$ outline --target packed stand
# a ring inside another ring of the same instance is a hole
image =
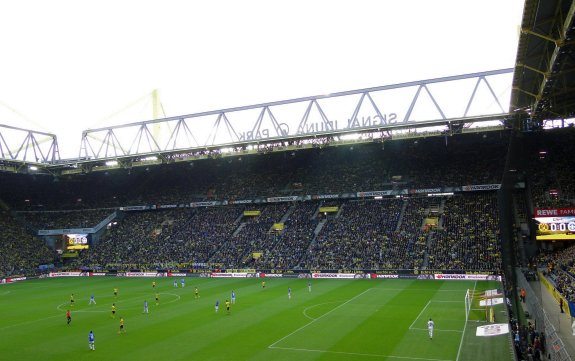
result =
[[[74,228],[93,228],[114,212],[114,209],[97,209],[95,210],[56,211],[34,212],[15,212],[16,216],[24,222],[28,226],[35,230],[67,229]]]
[[[447,198],[442,215],[442,227],[434,231],[430,245],[427,250],[429,262],[428,269],[479,270],[489,270],[498,271],[502,269],[502,260],[499,233],[499,221],[496,192],[481,192],[479,193],[462,194]]]
[[[0,234],[0,278],[12,275],[26,275],[36,273],[40,265],[53,265],[55,256],[54,251],[49,248],[42,240],[26,232],[12,216],[6,212],[0,212],[0,227],[2,231]]]

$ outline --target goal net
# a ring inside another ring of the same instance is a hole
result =
[[[495,320],[494,306],[502,303],[502,294],[500,290],[476,291],[467,289],[465,299],[466,321],[484,321],[493,323]]]

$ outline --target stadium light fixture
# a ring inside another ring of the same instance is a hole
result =
[[[36,166],[29,166],[29,170],[33,171],[37,171],[38,169],[38,167]]]
[[[110,160],[112,161],[106,161],[105,164],[107,166],[116,166],[118,165],[118,161],[114,160]]]
[[[158,157],[156,156],[150,156],[142,158],[142,161],[157,161],[158,159]]]

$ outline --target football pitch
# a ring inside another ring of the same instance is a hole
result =
[[[172,278],[155,278],[84,277],[29,280],[0,287],[0,356],[6,360],[152,360],[156,361],[177,360],[357,360],[430,361],[513,360],[509,334],[480,338],[474,333],[477,327],[485,324],[480,321],[466,321],[464,297],[467,289],[484,290],[501,288],[501,284],[494,281],[372,280],[312,280],[309,292],[307,279],[185,278],[186,286],[174,288]],[[427,322],[430,317],[436,322],[433,340],[428,337]],[[225,304],[233,289],[237,299],[227,313]],[[502,307],[496,310],[496,321],[505,324],[507,320]],[[92,330],[95,335],[95,351],[89,349],[88,334]],[[118,333],[121,317],[125,322],[125,333]],[[65,313],[71,309],[72,321],[68,326]],[[145,299],[149,305],[149,314],[142,313]],[[88,305],[91,293],[95,296],[96,304]],[[70,306],[70,294],[74,294],[75,306]],[[111,311],[113,302],[117,309],[114,319]],[[155,302],[155,293],[159,293],[159,306]],[[219,311],[215,311],[216,299],[220,302]],[[266,280],[266,288],[262,287],[261,280]],[[194,297],[196,286],[200,297]],[[113,293],[114,288],[119,290],[116,298]]]

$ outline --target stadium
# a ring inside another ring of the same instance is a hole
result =
[[[575,146],[574,50],[575,6],[571,1],[525,1],[515,67],[201,112],[83,131],[79,158],[60,158],[58,138],[51,133],[0,124],[0,353],[4,359],[87,360],[416,360],[420,361],[523,360],[571,360],[575,354],[575,182],[573,177]],[[480,92],[488,95],[489,110],[475,111]],[[498,87],[512,85],[508,104],[500,97]],[[457,96],[444,90],[454,86],[466,95]]]

